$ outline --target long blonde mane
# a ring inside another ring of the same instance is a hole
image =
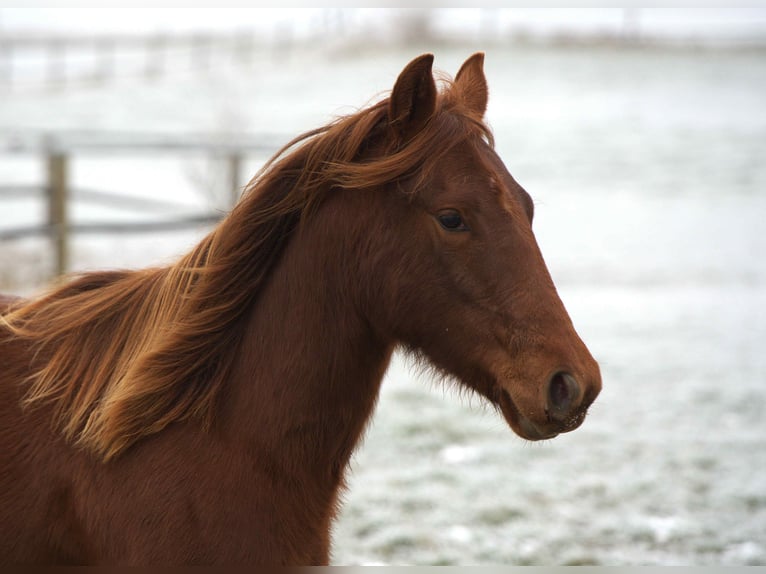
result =
[[[33,367],[25,397],[26,406],[49,404],[54,408],[54,421],[69,439],[108,461],[143,437],[157,432],[174,422],[194,418],[212,424],[217,399],[232,369],[245,328],[247,313],[280,255],[289,235],[318,205],[323,195],[335,188],[375,189],[412,176],[424,177],[451,145],[477,134],[493,142],[489,128],[463,111],[447,89],[440,96],[436,113],[422,131],[406,144],[396,145],[388,141],[387,100],[296,138],[276,154],[250,183],[237,207],[189,253],[168,267],[141,270],[85,274],[37,299],[15,308],[0,317],[0,329],[29,344]]]

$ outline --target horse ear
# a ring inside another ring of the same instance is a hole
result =
[[[405,141],[419,132],[431,117],[435,111],[437,91],[435,82],[432,74],[433,54],[424,54],[410,62],[399,75],[392,92],[389,102],[388,114],[389,122],[396,135],[400,140]]]
[[[484,55],[483,51],[474,54],[465,61],[456,75],[453,86],[458,92],[461,100],[471,113],[480,119],[483,118],[486,111],[488,100],[488,85],[483,71]]]

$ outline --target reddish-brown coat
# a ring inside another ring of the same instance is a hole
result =
[[[532,203],[492,150],[492,136],[482,122],[488,97],[480,53],[465,62],[454,82],[439,93],[432,75],[430,54],[416,59],[401,73],[389,99],[296,139],[251,182],[247,195],[224,222],[178,263],[162,269],[86,274],[31,302],[0,300],[0,538],[0,562],[76,564],[327,564],[330,556],[330,532],[347,463],[375,407],[381,380],[394,349],[401,345],[494,403],[517,433],[533,440],[576,428],[601,387],[598,366],[576,334],[545,267],[531,229]],[[550,418],[548,383],[560,371],[579,381],[578,396],[565,399],[570,420]],[[465,227],[449,231],[438,220],[444,213],[459,214]]]

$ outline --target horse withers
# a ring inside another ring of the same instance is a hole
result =
[[[493,135],[483,121],[488,98],[482,53],[467,59],[453,80],[436,86],[430,53],[415,59],[400,73],[389,98],[292,140],[257,174],[232,212],[191,251],[169,267],[82,274],[32,300],[5,302],[0,308],[0,561],[10,563],[107,564],[327,564],[330,554],[330,534],[348,461],[373,411],[383,376],[394,350],[400,348],[429,363],[495,405],[518,435],[530,440],[548,439],[579,426],[601,387],[599,368],[574,328],[555,289],[532,232],[533,202],[493,151]]]

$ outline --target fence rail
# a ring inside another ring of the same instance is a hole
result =
[[[289,138],[284,135],[264,133],[257,134],[234,132],[196,133],[111,132],[82,130],[70,130],[53,133],[37,131],[6,132],[0,138],[0,154],[38,154],[59,151],[64,153],[68,152],[109,153],[120,152],[143,153],[172,152],[202,152],[214,155],[230,155],[236,152],[251,153],[271,153]]]
[[[168,231],[180,230],[218,222],[222,217],[224,213],[212,213],[175,218],[167,220],[130,222],[102,222],[71,224],[67,226],[68,233],[85,234],[91,233],[100,234],[125,234]],[[32,236],[46,236],[54,239],[60,230],[56,226],[49,224],[43,225],[27,226],[4,230],[0,230],[0,241],[14,240]]]
[[[44,86],[56,88],[83,81],[104,83],[126,74],[131,76],[140,75],[150,81],[183,69],[208,71],[221,55],[228,55],[245,66],[253,62],[255,49],[266,41],[251,30],[242,30],[229,33],[193,32],[189,33],[119,34],[100,35],[0,34],[0,86],[10,86],[27,80],[32,70]]]
[[[149,221],[105,221],[78,223],[71,221],[69,205],[75,200],[86,201],[123,209],[163,212],[188,208],[179,204],[152,198],[145,199],[125,194],[72,187],[70,173],[70,162],[78,156],[100,154],[116,156],[127,154],[153,154],[162,153],[172,155],[194,153],[225,160],[231,205],[239,198],[243,184],[241,173],[243,161],[249,156],[270,155],[279,148],[278,142],[288,139],[273,135],[233,134],[120,134],[82,131],[52,134],[31,133],[11,134],[0,140],[0,155],[28,155],[43,158],[46,165],[47,180],[44,185],[12,185],[0,186],[0,201],[35,196],[47,202],[47,220],[44,224],[0,229],[0,241],[10,241],[38,235],[50,239],[54,255],[54,275],[65,274],[70,267],[70,243],[72,234],[104,233],[109,234],[148,233],[186,229],[217,222],[223,215],[219,212],[195,213]]]
[[[70,199],[95,204],[99,204],[103,206],[143,212],[148,211],[168,211],[187,208],[180,203],[147,197],[138,197],[134,195],[81,188],[70,188]],[[0,202],[4,199],[26,199],[31,197],[42,198],[47,192],[47,188],[40,185],[0,185]]]

